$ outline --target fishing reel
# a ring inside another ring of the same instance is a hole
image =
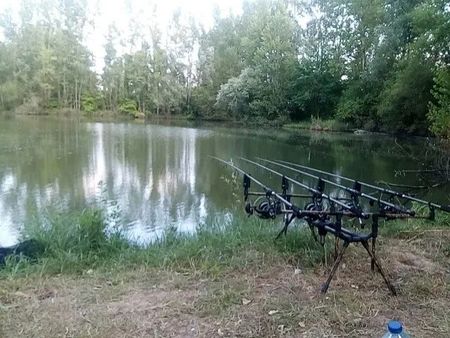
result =
[[[378,204],[378,206],[380,215],[384,215],[386,220],[392,220],[396,218],[387,216],[390,214],[392,215],[401,214],[405,213],[414,216],[415,212],[407,209],[402,205],[400,204],[395,204],[394,195],[390,195],[388,200],[391,205],[385,202],[383,203],[380,197],[377,204]]]
[[[313,212],[317,212],[317,214],[315,215],[309,215],[304,219],[308,222],[309,221],[320,219],[324,219],[328,217],[326,216],[321,214],[320,212],[324,211],[323,203],[323,199],[319,196],[314,196],[311,202],[305,205],[304,210],[305,211]]]
[[[359,217],[358,214],[362,214],[363,210],[357,199],[356,200],[352,198],[352,199],[344,203],[347,207],[348,208],[343,207],[343,206],[339,208],[339,212],[343,213],[347,210],[349,210],[355,214],[355,215],[351,217],[351,220],[354,220],[349,224],[352,224],[353,228],[358,226],[362,229],[364,229],[366,225],[363,220],[363,218]],[[354,223],[357,222],[357,224]]]
[[[312,202],[305,205],[304,210],[307,211],[321,211],[321,208],[316,203]]]
[[[395,213],[399,213],[398,209],[396,209],[392,207],[385,205],[381,205],[379,206],[380,212],[381,214],[385,214],[389,213],[393,214]]]
[[[281,213],[281,206],[279,202],[269,197],[265,196],[261,196],[252,203],[248,201],[245,206],[245,211],[249,216],[255,213],[259,218],[264,219],[275,219],[277,215]]]

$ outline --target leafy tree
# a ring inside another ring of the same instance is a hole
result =
[[[125,99],[121,102],[120,103],[118,109],[120,113],[134,117],[138,111],[135,101],[129,99]]]
[[[428,104],[432,98],[430,91],[433,85],[433,74],[431,70],[431,66],[416,58],[412,60],[406,60],[404,67],[402,64],[394,76],[387,84],[383,92],[378,109],[378,113],[385,128],[391,131],[406,131],[412,133],[418,133],[426,131],[426,115]]]
[[[438,70],[435,80],[435,84],[432,93],[434,97],[435,101],[430,104],[430,110],[428,114],[428,118],[431,124],[431,131],[437,135],[447,138],[450,138],[450,68],[442,68]]]
[[[6,41],[1,45],[4,52],[0,54],[0,63],[8,66],[0,76],[3,83],[7,84],[8,99],[1,102],[3,109],[10,109],[37,98],[42,108],[65,107],[80,109],[82,92],[95,90],[96,82],[92,79],[95,77],[90,68],[92,64],[90,51],[82,44],[82,34],[86,21],[86,4],[84,0],[41,0],[37,1],[25,0],[21,2],[18,24],[14,22],[9,15],[4,15],[0,21],[0,27],[5,33]],[[17,95],[11,95],[12,88],[17,91]]]
[[[257,116],[270,120],[288,116],[288,98],[292,75],[296,61],[295,34],[295,22],[281,3],[270,1],[261,1],[254,4],[249,4],[245,7],[241,23],[242,34],[241,39],[243,58],[244,62],[247,66],[238,77],[232,77],[226,84],[222,85],[218,94],[216,108],[226,105],[235,117],[237,109],[244,109],[241,113],[241,117],[252,116]]]
[[[91,114],[98,110],[99,106],[99,99],[96,97],[92,95],[88,94],[84,95],[83,95],[81,99],[81,110],[89,114]]]
[[[327,118],[332,117],[342,92],[342,87],[341,79],[334,73],[324,64],[321,70],[311,62],[305,62],[299,64],[295,73],[295,82],[293,85],[293,92],[292,103],[294,107],[291,117],[295,119],[307,119],[311,116],[318,118]]]
[[[450,61],[450,10],[447,0],[260,0],[243,2],[242,14],[223,16],[217,10],[211,29],[205,30],[194,19],[175,12],[166,32],[156,25],[158,12],[153,11],[153,20],[143,23],[134,18],[130,23],[130,37],[123,36],[114,26],[109,27],[105,45],[104,69],[100,77],[92,71],[92,55],[84,43],[83,31],[89,26],[85,0],[22,0],[17,17],[8,12],[0,14],[0,26],[3,36],[0,46],[0,110],[33,111],[66,108],[88,112],[105,109],[135,116],[140,112],[146,114],[183,114],[199,118],[221,118],[266,121],[300,120],[315,117],[342,120],[358,128],[426,134],[430,129],[436,134],[448,137],[448,72]],[[307,17],[307,25],[300,24]]]
[[[234,118],[238,119],[241,118],[249,118],[254,112],[255,99],[257,94],[260,90],[261,83],[258,75],[253,68],[245,68],[238,77],[233,77],[226,83],[222,85],[217,96],[216,107],[220,110],[224,110],[230,112]]]

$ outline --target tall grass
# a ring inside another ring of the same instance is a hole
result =
[[[384,222],[380,224],[380,231],[381,235],[389,237],[401,235],[405,233],[422,232],[429,230],[434,230],[445,229],[450,228],[450,214],[436,210],[434,222],[428,219],[416,219],[412,218],[408,219],[401,219],[389,221]],[[412,208],[418,215],[426,217],[428,216],[428,211],[427,206],[420,205],[414,202]]]
[[[88,267],[96,268],[95,267],[104,265],[105,261],[121,252],[131,249],[131,245],[127,242],[120,232],[108,234],[105,220],[101,211],[94,209],[88,209],[78,213],[53,213],[30,224],[27,224],[23,232],[24,239],[33,239],[37,241],[43,249],[38,255],[38,260],[37,264],[28,264],[27,269],[32,270],[39,269],[43,272],[50,273],[75,272],[79,272]]]
[[[305,129],[319,131],[333,131],[342,132],[350,130],[349,126],[335,119],[327,119],[325,120],[318,117],[311,116],[310,120],[301,121],[294,123],[283,124],[283,127],[287,129]]]
[[[172,229],[167,231],[163,237],[146,246],[140,246],[129,241],[119,229],[111,231],[102,212],[93,208],[77,213],[68,214],[64,213],[53,214],[25,226],[24,238],[34,238],[42,249],[37,255],[37,259],[29,260],[23,257],[7,259],[6,266],[0,269],[0,278],[31,274],[50,275],[63,273],[70,274],[81,274],[93,269],[112,271],[145,267],[150,267],[212,275],[219,275],[232,270],[255,269],[266,264],[282,264],[287,262],[304,266],[311,266],[323,259],[321,246],[313,241],[308,229],[297,227],[291,228],[287,235],[276,241],[274,239],[280,228],[279,222],[263,220],[257,218],[235,217],[231,223],[225,226],[212,221],[199,226],[195,235],[190,235],[179,233]],[[389,237],[412,231],[423,231],[430,227],[450,227],[450,216],[437,212],[436,222],[432,222],[412,219],[382,223],[380,229],[381,235]]]
[[[274,238],[280,229],[280,223],[264,221],[254,218],[237,217],[227,227],[213,222],[199,226],[195,235],[182,234],[169,229],[164,236],[148,246],[140,246],[129,241],[121,231],[109,232],[102,212],[92,209],[76,214],[59,214],[48,216],[45,221],[40,220],[28,225],[24,231],[24,238],[33,238],[41,244],[43,251],[39,253],[37,260],[32,262],[24,258],[18,260],[10,259],[0,273],[0,277],[37,273],[47,275],[63,273],[80,274],[93,269],[111,270],[130,269],[144,266],[195,272],[216,275],[235,269],[256,268],[266,263],[289,261],[296,264],[311,265],[321,260],[322,248],[313,241],[308,231],[298,228],[291,229],[286,236],[274,242]]]

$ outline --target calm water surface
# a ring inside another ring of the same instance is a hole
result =
[[[215,126],[201,127],[188,127],[127,123],[92,123],[42,118],[20,118],[0,121],[0,246],[14,244],[22,226],[43,214],[57,210],[68,212],[94,205],[105,209],[111,220],[125,224],[128,236],[135,241],[147,242],[161,235],[167,227],[173,227],[182,232],[194,233],[198,224],[214,222],[228,222],[241,204],[235,198],[241,198],[240,185],[230,183],[231,171],[209,157],[216,156],[237,161],[239,156],[252,158],[259,157],[289,160],[367,181],[383,180],[401,183],[415,183],[416,177],[396,177],[395,170],[416,168],[416,163],[402,155],[392,138],[383,136],[359,136],[348,134],[310,133],[293,133],[277,130],[268,132]],[[243,165],[251,173],[276,187],[281,184],[276,176],[263,176],[262,171]],[[401,146],[420,151],[423,146],[420,140],[401,141]],[[427,196],[448,204],[448,194],[441,190]]]

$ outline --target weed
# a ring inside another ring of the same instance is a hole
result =
[[[284,124],[282,128],[291,129],[306,129],[320,131],[349,131],[349,126],[343,123],[333,119],[325,120],[320,119],[322,118],[311,116],[310,120],[295,122],[297,123],[292,123]]]
[[[77,214],[60,214],[50,215],[41,220],[28,225],[25,229],[25,237],[34,239],[41,244],[43,250],[33,261],[22,257],[18,259],[8,259],[5,266],[0,272],[0,278],[36,273],[40,275],[51,275],[63,273],[80,274],[93,269],[112,271],[145,268],[155,268],[183,272],[216,278],[232,271],[250,269],[256,271],[266,264],[288,263],[296,266],[309,267],[314,266],[323,259],[323,248],[312,239],[309,229],[301,226],[291,228],[286,235],[275,242],[274,238],[280,229],[280,224],[254,218],[236,217],[226,226],[212,221],[198,226],[195,235],[182,234],[174,230],[168,230],[163,237],[146,246],[139,246],[128,241],[118,226],[113,233],[109,228],[101,211],[89,209]],[[418,233],[427,231],[427,222],[418,220],[403,220],[382,223],[379,230],[383,236],[411,237]],[[449,220],[438,214],[436,223],[445,228],[450,225]],[[327,238],[326,245],[328,256],[332,254],[334,244],[331,238]],[[441,243],[445,247],[438,249],[445,253],[447,244]]]
[[[268,223],[255,218],[243,218],[237,217],[226,226],[212,222],[200,225],[195,235],[181,234],[169,229],[164,236],[146,247],[136,245],[129,242],[119,229],[115,232],[108,231],[107,223],[99,210],[89,209],[77,214],[61,214],[50,215],[25,227],[24,237],[34,239],[41,244],[43,250],[34,263],[24,258],[8,261],[0,275],[15,276],[19,274],[39,273],[40,275],[66,273],[80,274],[90,269],[121,269],[144,266],[181,271],[192,271],[197,274],[206,274],[210,276],[218,276],[227,271],[237,269],[256,268],[267,262],[287,261],[310,266],[321,258],[321,247],[312,241],[309,233],[304,229],[291,230],[285,238],[275,241],[273,240],[279,228],[274,222]]]

